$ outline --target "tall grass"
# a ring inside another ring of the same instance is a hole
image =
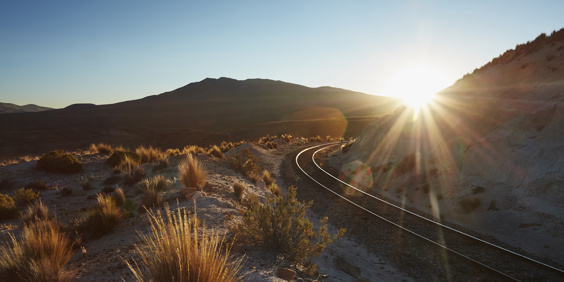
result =
[[[193,154],[188,154],[186,159],[179,166],[179,177],[183,185],[186,187],[198,188],[198,186],[202,188],[205,186],[206,182],[207,174],[203,167],[192,155]]]
[[[160,149],[156,148],[154,148],[151,146],[147,148],[143,146],[141,146],[136,149],[137,154],[140,158],[140,162],[141,164],[150,163],[163,159],[165,155],[163,153]]]
[[[14,236],[10,234],[10,244],[5,244],[0,247],[0,276],[6,281],[70,281],[72,274],[64,269],[64,265],[69,261],[73,253],[73,245],[71,241],[60,229],[58,223],[52,220],[46,220],[42,221],[37,221],[32,224],[24,226],[20,240],[17,240]]]
[[[110,155],[114,152],[114,148],[111,145],[103,143],[99,143],[97,144],[91,144],[89,151],[93,153],[99,153],[103,154]]]
[[[205,226],[198,230],[196,219],[188,214],[185,209],[171,212],[168,205],[165,209],[166,217],[158,210],[156,214],[151,211],[148,212],[151,223],[151,235],[139,233],[141,240],[147,242],[146,246],[136,246],[135,252],[139,256],[138,260],[125,261],[137,281],[218,281],[239,281],[238,271],[241,267],[241,258],[230,263],[229,256],[231,246],[225,243],[223,238],[216,234],[214,230],[206,230]]]
[[[96,207],[89,212],[87,224],[89,229],[94,236],[101,236],[113,230],[113,229],[125,216],[124,212],[120,208],[115,201],[111,195],[97,194],[97,203]]]

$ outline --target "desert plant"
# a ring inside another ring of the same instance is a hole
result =
[[[317,230],[314,229],[312,224],[305,216],[312,202],[307,203],[299,202],[296,198],[296,188],[290,186],[288,195],[281,197],[267,197],[266,203],[262,204],[259,201],[249,202],[249,208],[238,210],[242,216],[242,222],[234,227],[236,237],[244,243],[262,246],[288,256],[290,262],[306,264],[314,257],[321,253],[329,243],[343,235],[346,230],[340,229],[338,233],[333,236],[328,235],[326,223],[328,218],[326,216],[321,222],[322,226]]]
[[[36,192],[32,189],[20,188],[13,193],[12,197],[17,205],[20,206],[24,206],[33,203],[39,196],[39,192]]]
[[[91,144],[89,151],[93,153],[99,153],[109,155],[113,153],[114,151],[114,149],[111,145],[103,143],[99,143],[97,144]]]
[[[262,179],[265,183],[268,187],[269,186],[275,182],[275,181],[272,177],[269,171],[268,170],[264,170],[262,175]]]
[[[76,173],[82,170],[82,163],[75,157],[71,154],[65,153],[61,151],[53,151],[42,156],[37,162],[36,168],[44,171],[58,173]]]
[[[110,195],[98,194],[97,197],[97,204],[94,209],[91,210],[88,215],[87,224],[88,228],[94,236],[100,236],[105,234],[109,232],[125,217],[123,212]]]
[[[221,149],[216,145],[213,145],[209,150],[209,155],[214,157],[222,159],[224,156]]]
[[[123,178],[123,183],[128,186],[131,186],[138,182],[142,180],[145,175],[146,175],[144,169],[139,167],[136,167],[131,171],[126,174]]]
[[[249,149],[245,148],[237,154],[232,155],[228,161],[231,166],[236,170],[240,172],[249,177],[254,174],[259,175],[260,171],[258,164],[258,159],[251,153]]]
[[[143,204],[146,208],[157,207],[155,206],[160,206],[163,200],[162,197],[159,192],[154,187],[150,187],[150,188],[143,190]]]
[[[244,191],[245,191],[246,187],[242,184],[238,182],[235,182],[233,185],[234,192],[238,199],[241,200],[242,200]]]
[[[115,167],[121,164],[125,159],[127,156],[130,160],[130,162],[134,163],[139,164],[141,160],[139,156],[135,153],[130,151],[116,150],[107,160],[108,164],[109,164],[113,167]]]
[[[157,175],[151,178],[145,179],[139,184],[139,186],[143,191],[151,189],[156,191],[158,192],[165,191],[168,187],[169,183],[165,178],[163,175]]]
[[[273,182],[274,183],[271,183],[268,187],[271,192],[276,196],[281,196],[281,191],[277,184]]]
[[[173,149],[170,148],[168,149],[164,152],[165,157],[176,156],[180,155],[181,154],[183,153],[178,149],[177,148]]]
[[[164,155],[160,149],[156,148],[154,148],[151,146],[147,148],[143,146],[141,146],[136,149],[136,153],[139,157],[139,162],[142,164],[154,162],[160,160],[164,157]]]
[[[341,146],[341,151],[345,153],[348,152],[351,146],[354,145],[354,141],[349,141],[349,142]]]
[[[39,191],[46,190],[50,189],[51,188],[49,185],[48,186],[44,180],[38,180],[40,181],[35,181],[27,184],[24,188],[28,188]]]
[[[152,171],[155,172],[166,169],[169,165],[169,160],[166,158],[159,160],[157,164],[152,168]]]
[[[179,165],[179,177],[183,185],[188,188],[196,188],[201,187],[201,188],[205,187],[207,174],[203,167],[192,155],[193,154],[188,154],[186,159]]]
[[[10,244],[5,244],[0,247],[0,275],[7,281],[71,281],[71,273],[64,269],[64,265],[69,261],[72,256],[74,251],[72,241],[61,230],[58,223],[52,220],[38,221],[32,224],[24,226],[22,232],[20,241],[10,233]]]
[[[53,214],[49,213],[49,211],[48,207],[43,204],[41,200],[35,202],[31,205],[27,207],[26,211],[25,211],[20,214],[20,218],[21,218],[24,225],[28,225],[33,223],[36,221],[53,219]]]
[[[123,207],[126,216],[131,217],[134,213],[137,208],[137,204],[132,200],[130,199],[126,199],[123,205]]]
[[[0,194],[0,219],[5,219],[14,217],[17,213],[17,209],[15,203],[15,201],[9,196],[4,194]]]
[[[112,197],[114,201],[117,205],[121,207],[124,204],[125,200],[125,194],[122,188],[118,187],[113,191]]]
[[[219,237],[214,230],[208,231],[204,226],[198,230],[195,221],[184,209],[171,212],[168,205],[165,209],[165,217],[158,210],[156,214],[151,211],[148,212],[151,223],[151,234],[138,233],[141,240],[147,242],[146,246],[136,245],[135,253],[139,256],[138,260],[125,261],[137,281],[145,281],[239,281],[238,272],[241,266],[241,258],[230,263],[229,256],[231,246],[224,243],[223,238]]]
[[[84,180],[86,181],[81,182],[81,186],[83,189],[84,190],[89,190],[94,189],[94,188],[90,181],[88,180]]]
[[[283,134],[281,135],[282,139],[283,139],[288,143],[290,143],[293,138],[293,136],[289,134]]]

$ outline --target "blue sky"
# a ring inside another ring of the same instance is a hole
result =
[[[443,72],[452,82],[507,50],[534,38],[543,32],[548,33],[564,27],[564,1],[200,1],[14,1],[0,0],[0,101],[23,105],[31,103],[57,108],[76,103],[104,104],[139,98],[172,90],[207,77],[229,77],[237,79],[264,78],[287,81],[312,87],[331,86],[380,95],[396,73],[414,64],[431,66]]]

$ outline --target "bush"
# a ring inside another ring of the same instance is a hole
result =
[[[112,197],[114,201],[117,205],[121,207],[124,203],[126,198],[123,189],[118,187],[118,188],[115,189],[112,195]]]
[[[82,163],[75,157],[71,154],[66,154],[61,151],[53,151],[42,156],[37,162],[36,168],[44,171],[58,173],[66,173],[68,174],[80,172],[82,169]]]
[[[242,200],[244,191],[245,191],[246,187],[242,184],[238,182],[235,182],[233,185],[234,192],[238,199],[241,200]]]
[[[131,186],[140,181],[146,176],[145,172],[143,168],[137,167],[125,175],[123,179],[123,183],[128,186]]]
[[[154,148],[150,146],[150,147],[146,148],[142,146],[136,149],[136,153],[139,157],[139,163],[142,164],[154,162],[160,160],[164,157],[164,155],[160,149]]]
[[[15,201],[9,196],[4,194],[0,194],[0,219],[6,219],[14,217],[17,213],[17,209],[15,203]]]
[[[288,134],[283,134],[281,135],[282,139],[283,139],[288,143],[290,143],[293,138],[294,137]]]
[[[103,143],[99,143],[97,144],[91,144],[89,151],[93,152],[94,153],[99,153],[109,155],[113,153],[114,151],[114,150],[111,145],[110,145]]]
[[[24,206],[30,204],[36,200],[39,196],[39,192],[35,192],[31,189],[20,188],[14,192],[12,196],[17,206]]]
[[[183,185],[188,188],[198,188],[198,187],[202,188],[205,186],[207,174],[200,163],[190,154],[188,154],[186,159],[179,166],[179,177]]]
[[[250,178],[254,174],[259,175],[260,171],[258,164],[258,159],[251,153],[249,149],[245,148],[237,154],[232,155],[228,162],[234,169],[242,173]]]
[[[143,180],[140,184],[139,186],[143,191],[150,190],[154,190],[158,192],[164,191],[167,190],[169,183],[165,178],[163,175],[158,175],[151,178]]]
[[[272,178],[270,172],[266,170],[263,171],[262,179],[265,183],[268,187],[269,186],[274,183],[275,180]]]
[[[130,160],[130,162],[135,162],[133,163],[139,164],[141,160],[139,156],[135,153],[130,151],[116,150],[107,160],[108,164],[109,164],[113,167],[115,167],[121,164],[126,158],[127,156]]]
[[[216,145],[214,145],[210,148],[209,153],[209,155],[216,158],[220,158],[220,159],[224,158],[224,156],[221,149]]]
[[[101,236],[113,230],[114,227],[124,218],[124,214],[114,200],[110,195],[98,194],[97,197],[97,206],[89,212],[87,222],[87,226],[91,233],[95,236]]]
[[[53,214],[50,214],[49,211],[48,207],[43,204],[41,200],[39,200],[29,206],[25,212],[21,213],[20,218],[21,218],[24,225],[28,225],[37,222],[35,221],[49,220],[54,218]]]
[[[24,188],[28,188],[39,191],[47,190],[51,188],[52,187],[48,186],[44,180],[41,180],[33,182],[27,184]]]
[[[276,196],[281,196],[281,191],[279,187],[274,183],[270,183],[272,184],[268,186],[269,190]]]
[[[57,221],[47,220],[49,221],[38,221],[34,223],[23,227],[22,234],[19,241],[12,235],[10,235],[11,243],[10,245],[5,244],[0,247],[0,275],[7,281],[71,281],[71,273],[64,269],[64,265],[69,261],[73,254],[73,242],[61,230]]]
[[[159,210],[156,214],[149,210],[149,217],[151,221],[151,235],[140,233],[141,241],[147,242],[146,246],[136,245],[135,250],[140,260],[125,261],[137,281],[142,281],[239,281],[238,272],[241,267],[241,259],[231,262],[229,261],[230,245],[226,245],[223,240],[213,230],[209,231],[204,228],[198,230],[196,221],[193,216],[188,215],[184,209],[173,212],[166,206],[164,217]]]
[[[162,197],[159,192],[154,187],[150,187],[150,188],[144,190],[143,193],[143,205],[148,208],[150,208],[160,206],[163,200]]]
[[[296,199],[296,188],[290,186],[288,195],[284,197],[267,197],[266,203],[261,204],[257,201],[249,201],[249,209],[239,209],[242,216],[242,222],[234,227],[235,235],[244,243],[262,246],[288,256],[289,260],[293,263],[309,264],[311,259],[321,253],[329,243],[343,235],[346,230],[342,229],[332,237],[327,233],[326,217],[321,221],[322,225],[318,230],[313,229],[313,224],[305,218],[306,212],[313,202],[306,203],[300,202]]]

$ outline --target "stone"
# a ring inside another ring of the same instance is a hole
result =
[[[277,276],[283,279],[291,282],[296,274],[296,272],[290,269],[279,267],[277,272]]]

